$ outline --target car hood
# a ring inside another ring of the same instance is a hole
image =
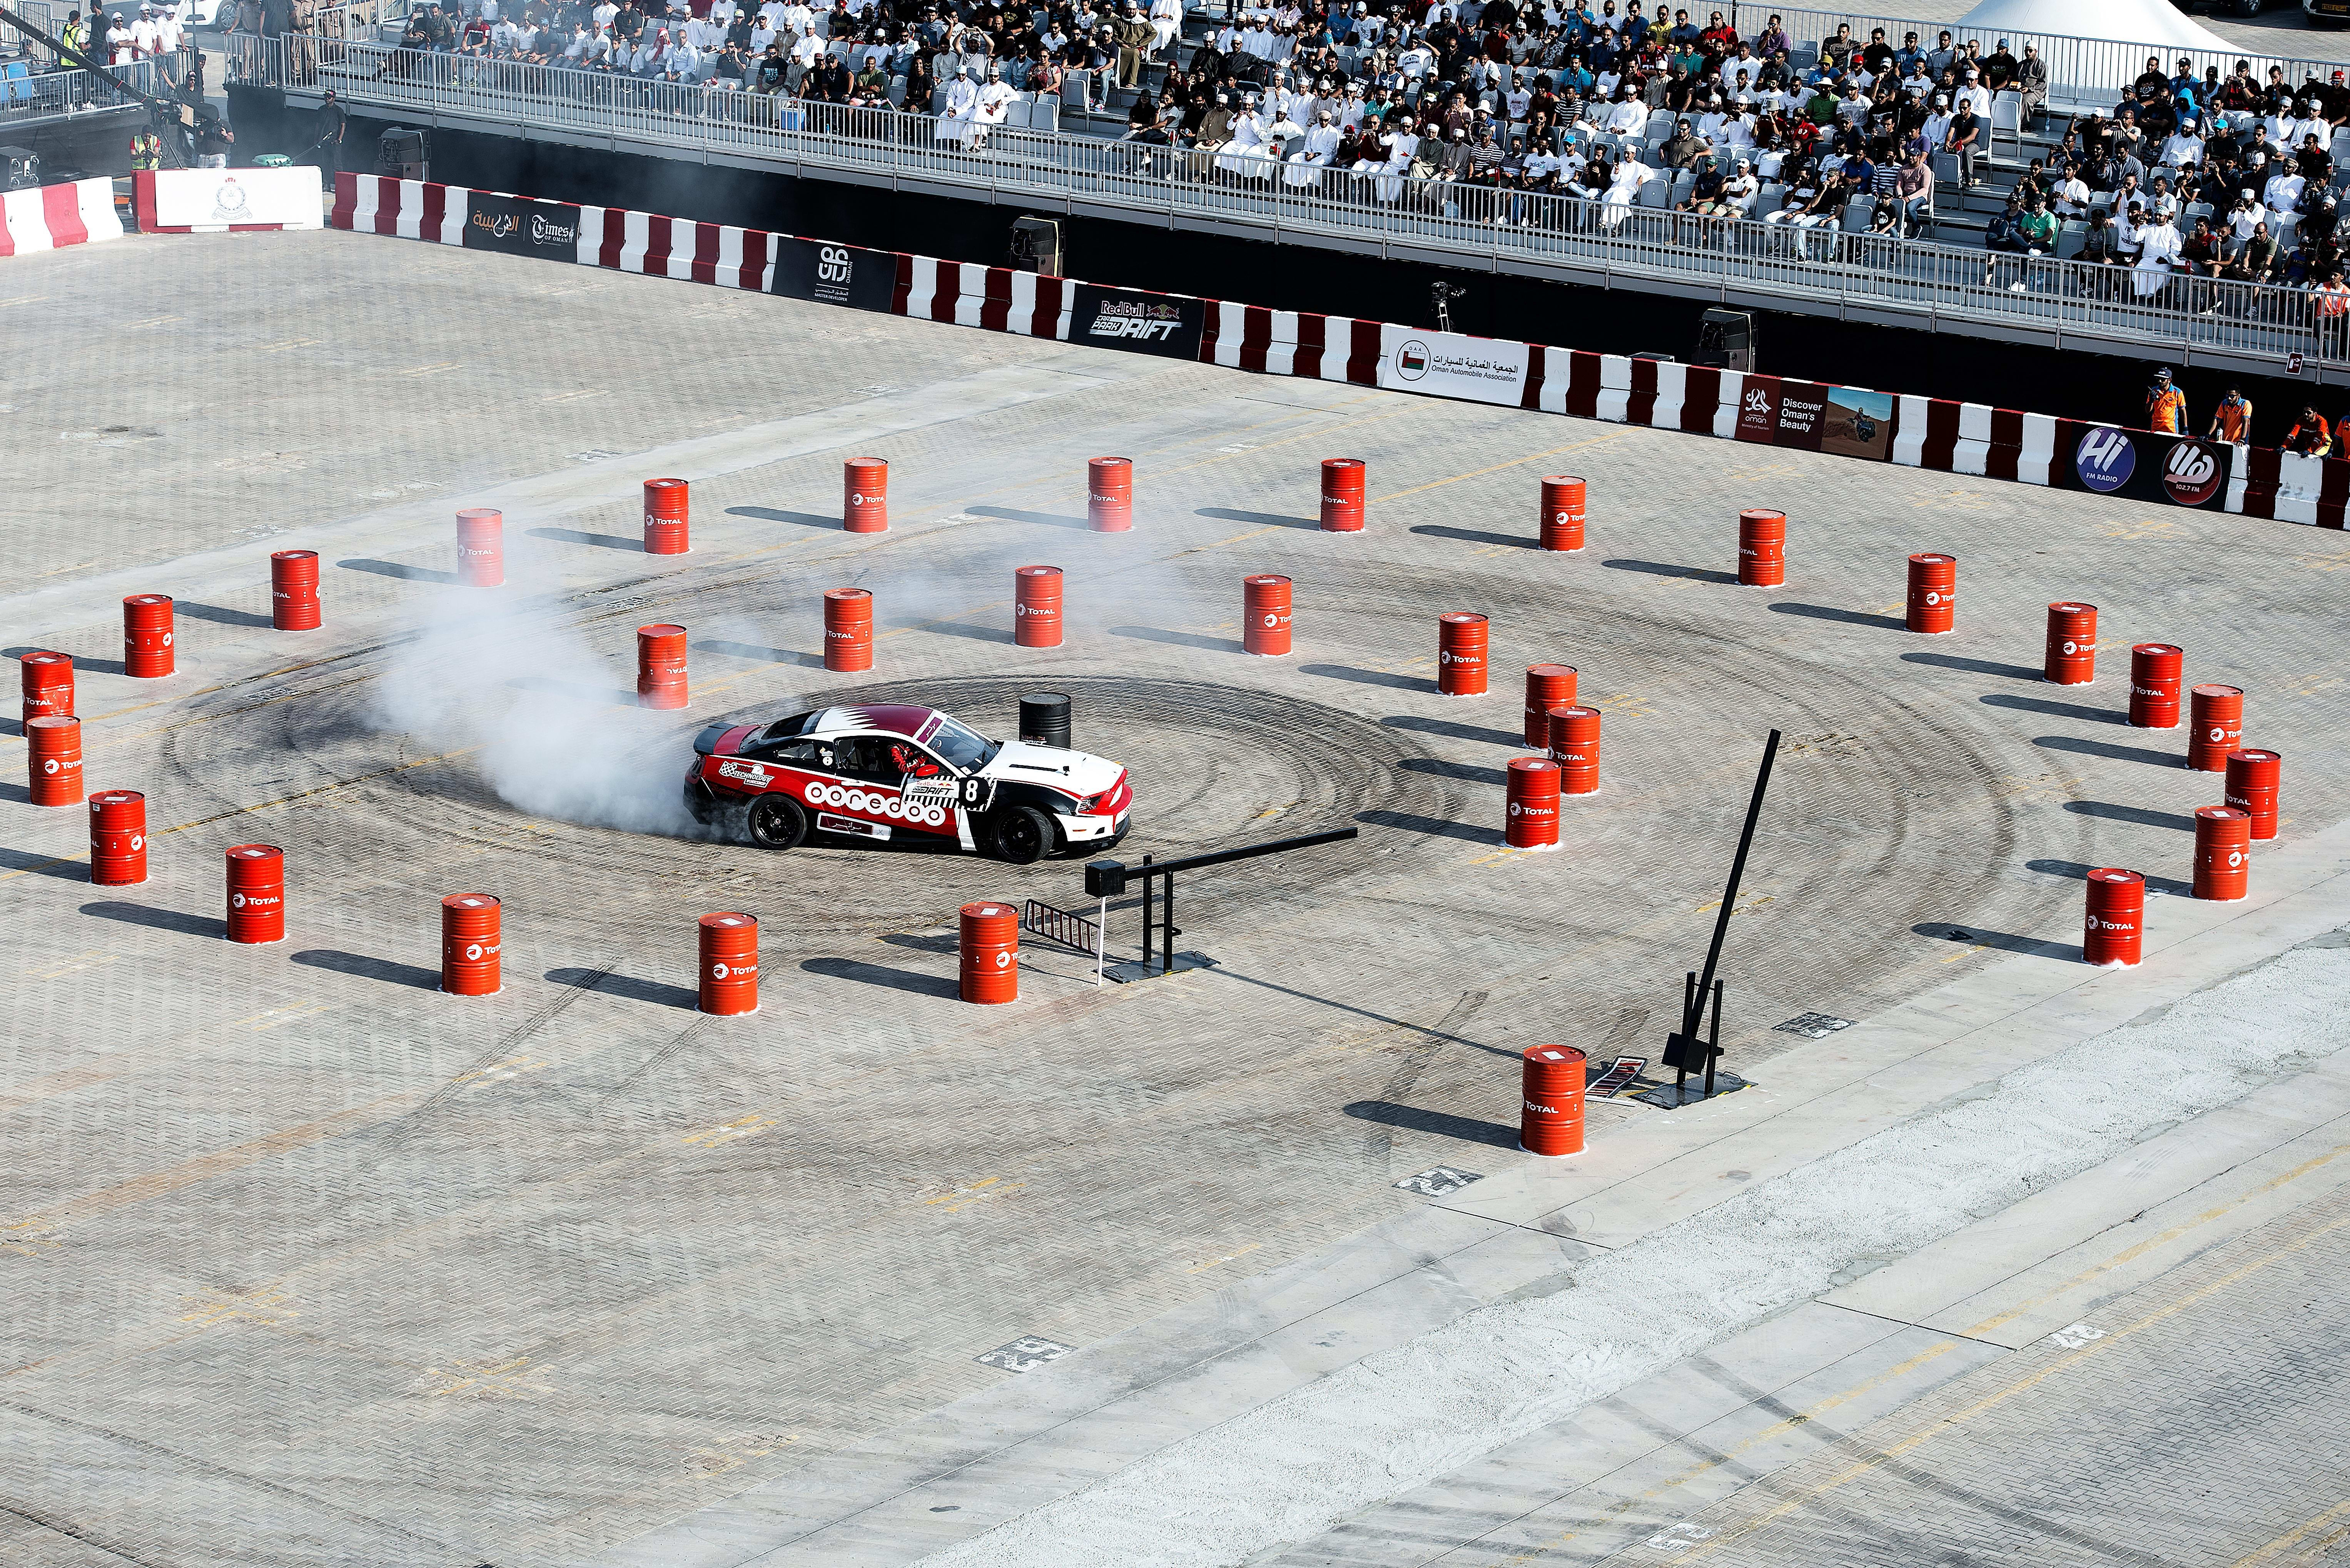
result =
[[[1078,751],[1012,741],[1003,742],[998,753],[980,772],[984,777],[1039,784],[1085,797],[1110,788],[1125,772],[1120,764]]]

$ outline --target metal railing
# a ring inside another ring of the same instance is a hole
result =
[[[78,70],[52,71],[29,77],[0,78],[0,130],[84,113],[141,107],[105,86],[95,72]],[[110,68],[104,74],[132,88],[152,95],[173,96],[191,67],[194,52],[184,50]]]
[[[1742,0],[1726,16],[1742,36],[1752,39],[1776,14],[1792,38],[1800,45],[1821,46],[1832,37],[1838,24],[1850,24],[1852,39],[1865,47],[1874,27],[1885,28],[1887,43],[1898,50],[1907,33],[1917,33],[1920,47],[1931,51],[1941,31],[1950,32],[1955,47],[1977,40],[1987,57],[2003,37],[2020,60],[2026,44],[2035,46],[2049,72],[2050,103],[2060,108],[2088,107],[2109,108],[2143,70],[2148,57],[2158,57],[2168,74],[2180,57],[2192,59],[2198,76],[2208,67],[2217,66],[2225,80],[2238,60],[2248,60],[2263,85],[2270,67],[2282,67],[2289,83],[2297,89],[2308,72],[2325,81],[2333,70],[2345,68],[2345,59],[2262,53],[2247,47],[2219,52],[2104,38],[1960,26],[1951,22],[1784,7]],[[2278,39],[2314,40],[2318,34],[2280,31]]]
[[[976,191],[1146,214],[1154,222],[1229,228],[1461,265],[1672,286],[1674,292],[1769,296],[1821,313],[1988,324],[2054,337],[2092,337],[2163,354],[2341,360],[2343,317],[2319,316],[2317,298],[2299,288],[2153,274],[1842,232],[1675,213],[1652,205],[1619,208],[1559,196],[1275,164],[1269,160],[996,129],[978,150],[939,139],[932,118],[444,54],[337,44],[335,60],[307,58],[299,40],[231,39],[232,79],[299,88],[336,87],[345,100],[792,165],[855,180]]]

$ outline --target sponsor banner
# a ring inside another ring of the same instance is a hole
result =
[[[2162,456],[2159,475],[2162,491],[2169,501],[2182,506],[2220,509],[2225,503],[2236,450],[2230,443],[2189,439],[2156,438],[2170,440],[2169,451]]]
[[[474,190],[466,192],[467,207],[461,243],[463,248],[486,250],[547,260],[578,261],[581,209],[576,204],[545,202]]]
[[[2234,462],[2234,449],[2228,444],[2066,420],[2058,421],[2054,466],[2056,481],[2063,488],[2182,506],[2216,509],[2224,507]]]
[[[159,171],[151,174],[152,213],[141,213],[141,223],[156,228],[178,230],[223,230],[244,226],[323,228],[323,173],[314,167]]]
[[[1894,395],[1856,389],[1835,387],[1827,389],[1825,421],[1818,449],[1824,452],[1880,462],[1889,461],[1896,418]]]
[[[1385,326],[1378,384],[1383,388],[1486,403],[1522,406],[1529,360],[1527,344]]]
[[[897,276],[897,255],[845,244],[775,235],[768,242],[776,249],[770,290],[777,296],[881,313],[890,312]]]
[[[1827,420],[1830,388],[1823,384],[1791,380],[1780,381],[1777,417],[1773,440],[1776,446],[1811,452],[1820,451]]]
[[[1740,401],[1734,436],[1739,441],[1770,444],[1775,441],[1782,382],[1780,378],[1750,373],[1745,378]]]
[[[1210,302],[1193,297],[1106,287],[1075,281],[1066,337],[1071,343],[1194,360],[1199,358]]]

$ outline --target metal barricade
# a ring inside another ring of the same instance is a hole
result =
[[[1988,324],[2049,336],[2118,340],[2145,352],[2339,359],[2342,345],[2319,337],[2305,290],[2126,271],[2047,257],[2011,258],[1979,250],[1733,220],[1701,220],[1659,208],[1611,206],[1561,196],[1271,163],[1233,172],[1211,153],[1001,127],[941,138],[939,120],[888,109],[848,109],[725,88],[450,54],[349,44],[342,59],[290,71],[288,40],[230,38],[232,79],[338,88],[345,100],[507,125],[537,127],[886,182],[897,187],[1010,195],[1305,244],[1319,243],[1451,265],[1523,270],[1605,286],[1773,298],[1880,320]]]

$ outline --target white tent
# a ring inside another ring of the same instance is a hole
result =
[[[2074,0],[1984,0],[1950,26],[1954,38],[1961,43],[1970,36],[1981,39],[1989,54],[1998,36],[2011,37],[2019,55],[2027,36],[2083,38],[2126,47],[2142,45],[2168,50],[2188,49],[2232,56],[2250,53],[2194,21],[2166,0],[2093,0],[2085,6]],[[2039,45],[2043,58],[2057,53],[2046,41]]]

